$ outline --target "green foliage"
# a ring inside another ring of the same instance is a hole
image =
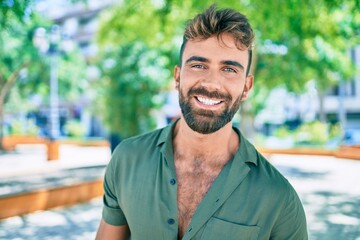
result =
[[[348,52],[351,47],[360,43],[359,32],[360,22],[358,10],[360,6],[358,1],[310,1],[294,1],[272,1],[264,3],[263,1],[251,1],[250,8],[257,11],[250,11],[250,18],[258,32],[257,41],[258,61],[255,76],[269,88],[280,84],[285,85],[290,91],[301,92],[308,80],[316,80],[317,88],[324,91],[342,79],[348,80],[354,73],[354,67]],[[286,54],[282,55],[273,51],[280,47],[286,50]]]
[[[325,123],[317,121],[303,124],[297,129],[296,134],[296,141],[300,143],[324,144],[329,140],[329,136],[328,125]]]
[[[66,132],[70,137],[81,138],[85,137],[86,135],[86,128],[80,121],[76,120],[69,120],[64,127],[64,128]]]
[[[283,139],[284,139],[290,136],[291,134],[291,132],[287,126],[282,126],[284,127],[281,127],[275,130],[273,135],[276,137]]]
[[[0,30],[0,60],[2,64],[0,66],[0,78],[4,81],[15,71],[19,68],[22,64],[32,62],[31,66],[40,65],[43,63],[38,51],[32,43],[32,35],[36,27],[40,25],[46,25],[47,23],[33,14],[28,15],[26,18],[18,12],[18,8],[23,9],[18,6],[18,1],[16,1],[14,8],[6,8],[2,7],[2,11],[4,15],[1,15],[0,22],[2,26]],[[30,64],[29,67],[31,71]]]
[[[9,25],[9,19],[15,18],[17,22],[18,21],[23,21],[27,16],[28,18],[29,11],[26,10],[29,10],[30,1],[28,0],[20,1],[16,1],[0,0],[0,23],[1,27],[5,27]]]
[[[279,127],[281,128],[276,129],[273,135],[279,139],[283,139],[290,138],[294,140],[296,145],[301,145],[299,146],[308,145],[306,146],[314,145],[318,145],[322,146],[326,145],[330,141],[335,141],[340,142],[342,134],[342,130],[339,124],[332,125],[327,123],[325,123],[318,121],[312,121],[314,122],[309,122],[301,124],[298,128],[294,130],[290,130],[287,126]]]
[[[25,64],[26,68],[16,83],[20,92],[20,96],[25,99],[30,95],[36,93],[47,97],[49,93],[50,65],[48,56],[40,53],[33,43],[33,39],[34,33],[37,28],[42,27],[50,31],[51,23],[49,20],[42,18],[32,11],[32,6],[29,1],[4,1],[1,6],[1,12],[0,23],[2,26],[0,30],[0,63],[0,86],[3,86],[11,74]],[[81,53],[75,49],[74,51],[59,55],[58,64],[59,94],[67,98],[71,97],[72,99],[82,91],[86,85],[85,76],[86,62]],[[5,5],[6,2],[12,2],[12,5]]]
[[[39,49],[34,46],[33,40],[36,29],[41,28],[45,28],[49,33],[52,22],[39,16],[34,10],[33,5],[34,1],[26,0],[24,1],[0,1],[0,104],[0,150],[3,130],[3,117],[5,113],[4,109],[9,110],[6,105],[11,97],[16,95],[18,101],[11,101],[11,109],[24,110],[27,105],[23,102],[28,101],[29,97],[35,94],[42,96],[48,104],[50,72],[50,60],[48,55],[40,53]],[[85,77],[86,63],[82,54],[76,50],[63,54],[59,54],[57,64],[58,73],[59,91],[60,98],[66,98],[66,100],[73,100],[86,90],[87,82]]]
[[[106,107],[105,115],[111,132],[116,133],[124,138],[148,131],[154,128],[156,123],[151,114],[152,110],[160,106],[156,96],[159,94],[165,80],[169,78],[170,74],[163,66],[165,64],[166,58],[158,56],[157,52],[150,49],[140,42],[137,42],[132,44],[128,44],[118,48],[107,49],[100,63],[100,67],[103,74],[101,81],[105,86],[104,95]]]
[[[37,136],[39,132],[39,129],[34,122],[30,120],[26,121],[13,120],[11,123],[9,134],[10,135],[22,135],[33,136]]]

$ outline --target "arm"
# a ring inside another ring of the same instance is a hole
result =
[[[308,240],[307,226],[306,219],[303,207],[299,198],[294,190],[289,193],[289,197],[287,203],[283,206],[282,213],[279,218],[272,232],[270,239],[273,240],[291,239],[292,240]]]
[[[107,223],[102,219],[99,226],[96,236],[96,239],[94,240],[125,240],[129,239],[130,233],[128,225],[114,226]]]

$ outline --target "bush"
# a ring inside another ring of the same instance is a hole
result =
[[[281,127],[274,131],[274,136],[280,139],[286,139],[291,138],[295,141],[295,145],[319,145],[324,146],[330,142],[337,143],[342,139],[343,132],[339,124],[332,125],[327,123],[325,123],[318,121],[315,121],[304,123],[294,130],[289,130],[287,126]]]
[[[82,125],[80,121],[76,120],[69,120],[64,127],[65,130],[68,135],[68,136],[78,138],[82,138],[86,136],[86,127],[83,125]]]
[[[38,135],[39,131],[39,129],[34,122],[35,121],[29,120],[13,120],[10,126],[10,129],[9,134],[12,135],[29,135],[34,136]]]

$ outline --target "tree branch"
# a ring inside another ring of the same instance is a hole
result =
[[[5,82],[5,81],[1,74],[0,75],[0,86],[6,83]]]
[[[27,64],[29,63],[23,63],[19,68],[10,75],[2,88],[0,92],[0,102],[4,102],[6,96],[12,87],[15,83],[19,75],[21,70],[29,65]]]

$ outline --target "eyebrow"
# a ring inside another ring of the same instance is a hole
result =
[[[206,58],[198,56],[194,56],[190,57],[189,59],[187,59],[185,63],[188,63],[194,61],[204,62],[208,62],[210,61]]]
[[[188,59],[187,59],[185,63],[187,63],[195,61],[202,62],[206,62],[206,63],[210,62],[209,59],[203,57],[197,56],[193,56]],[[229,60],[225,60],[220,62],[225,65],[229,65],[233,66],[238,67],[243,70],[245,69],[243,65],[236,61]]]
[[[243,65],[236,61],[229,60],[225,60],[225,61],[220,62],[225,65],[229,65],[238,67],[242,69],[243,70],[245,69]]]

